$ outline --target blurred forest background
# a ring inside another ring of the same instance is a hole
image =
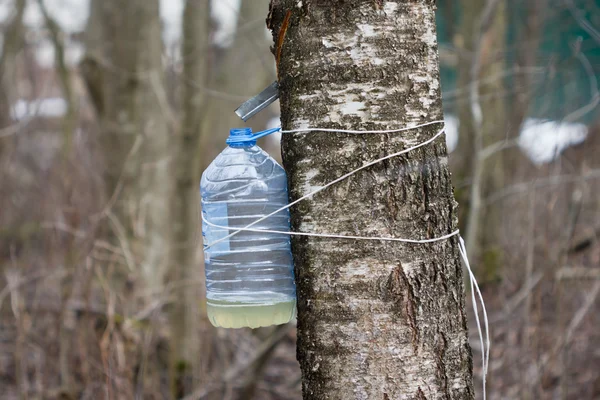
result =
[[[276,79],[269,32],[265,28],[269,0],[0,0],[0,399],[169,399],[300,399],[300,371],[295,358],[295,325],[255,330],[215,330],[205,318],[198,189],[201,172],[223,148],[229,128],[243,126],[232,110]],[[488,393],[491,399],[600,399],[600,134],[598,120],[600,57],[600,2],[593,0],[438,0],[438,31],[448,143],[461,224],[487,304],[493,334]],[[277,103],[249,122],[255,130],[279,125]],[[481,378],[476,329],[470,328],[477,380]],[[278,158],[278,137],[263,138],[258,144]]]

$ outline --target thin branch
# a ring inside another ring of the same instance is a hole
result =
[[[540,178],[533,181],[524,182],[508,186],[501,190],[490,195],[485,201],[484,205],[489,206],[496,202],[512,195],[528,193],[532,190],[545,187],[590,180],[600,178],[600,169],[591,169],[588,173],[581,175],[557,175],[544,178]]]
[[[563,267],[558,270],[555,274],[555,280],[581,279],[587,280],[592,279],[600,279],[600,268],[593,268],[577,266],[575,267]]]
[[[567,0],[567,5],[570,12],[573,16],[582,29],[584,29],[600,46],[600,33],[593,26],[584,16],[584,12],[576,7],[573,0]]]

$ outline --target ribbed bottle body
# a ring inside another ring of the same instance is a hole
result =
[[[286,175],[282,167],[258,146],[244,147],[228,147],[215,159],[202,176],[201,189],[203,218],[211,224],[203,223],[203,232],[207,295],[207,312],[212,325],[230,328],[249,327],[253,328],[289,322],[295,315],[295,288],[289,235],[277,233],[244,231],[228,238],[229,234],[275,211],[288,203]],[[252,226],[253,230],[289,231],[289,210],[284,210]],[[221,229],[210,224],[226,227]]]

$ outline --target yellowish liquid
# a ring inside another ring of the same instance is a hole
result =
[[[251,304],[239,302],[231,302],[207,300],[207,312],[209,320],[215,327],[232,328],[239,328],[246,327],[255,328],[288,323],[295,317],[296,309],[296,301],[291,301],[260,305]]]

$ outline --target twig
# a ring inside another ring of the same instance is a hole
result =
[[[498,316],[490,319],[490,323],[493,324],[504,320],[508,318],[519,305],[528,297],[531,292],[541,281],[544,275],[541,273],[537,273],[532,276],[530,281],[523,285],[523,287],[511,298],[506,302],[501,314]]]
[[[534,181],[524,182],[512,185],[490,195],[485,201],[485,205],[488,206],[511,195],[527,193],[535,189],[563,184],[590,180],[600,178],[600,169],[591,169],[588,173],[581,175],[570,174],[560,175],[556,175],[545,178],[539,178]]]
[[[38,273],[28,277],[18,278],[11,283],[4,287],[0,293],[0,309],[2,309],[3,302],[7,296],[11,294],[13,290],[20,288],[22,286],[27,285],[41,279],[49,278],[55,276],[53,275],[58,275],[59,279],[64,277],[68,274],[65,269],[59,269],[49,272],[45,271]]]
[[[505,139],[492,144],[482,149],[478,155],[479,158],[483,161],[500,151],[513,148],[518,145],[518,139],[516,138],[514,139]]]
[[[574,267],[563,267],[558,270],[555,274],[555,280],[578,279],[582,279],[586,280],[593,279],[600,279],[600,268],[591,268],[579,266]]]
[[[135,141],[126,157],[124,161],[122,170],[110,199],[100,212],[91,215],[90,218],[91,221],[96,222],[107,216],[116,202],[121,191],[123,187],[123,182],[125,170],[126,165],[130,159],[139,149],[142,143],[143,139],[141,135],[137,135]]]
[[[130,272],[136,271],[136,265],[135,260],[130,248],[125,229],[116,216],[109,210],[107,213],[108,218],[112,225],[115,233],[118,239],[124,254],[127,264],[129,268]]]
[[[567,0],[567,5],[570,12],[573,16],[582,29],[584,29],[600,46],[600,34],[587,19],[585,19],[583,15],[583,11],[577,9],[575,5],[572,0]]]
[[[161,81],[158,71],[152,71],[150,74],[150,83],[153,91],[159,104],[164,117],[167,120],[170,127],[171,131],[177,131],[177,121],[174,115],[173,109],[169,103],[167,94],[164,86]]]

